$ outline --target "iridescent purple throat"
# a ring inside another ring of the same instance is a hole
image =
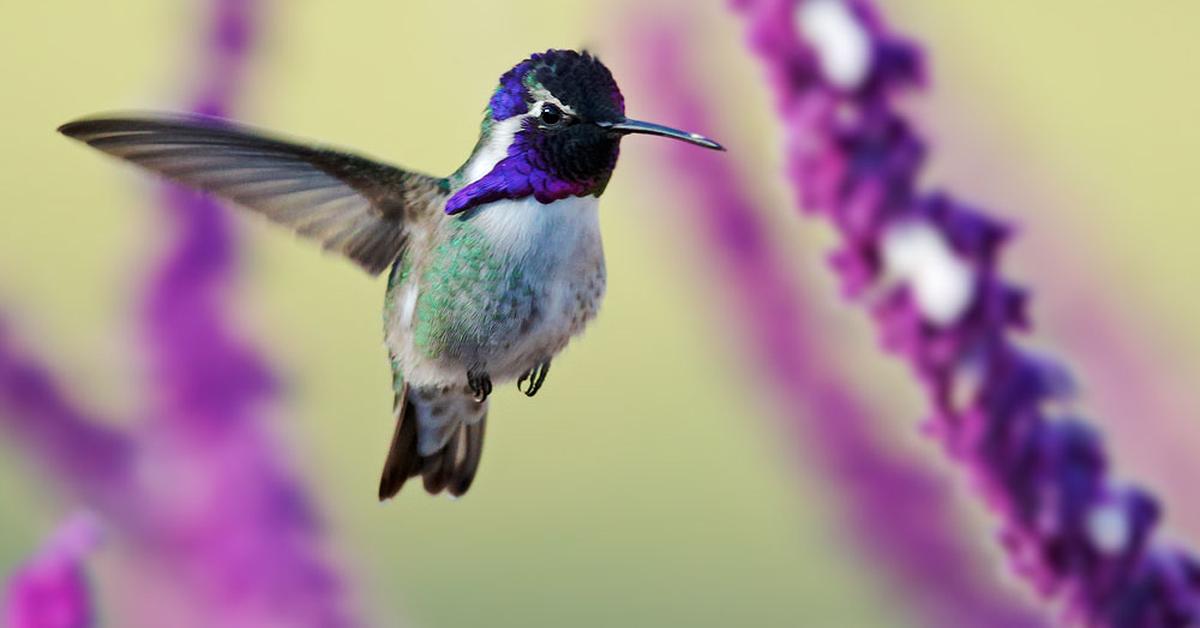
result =
[[[589,178],[569,180],[555,174],[535,144],[536,137],[526,131],[518,132],[508,150],[508,156],[501,160],[488,174],[457,191],[448,201],[444,209],[447,214],[454,215],[485,204],[506,199],[521,199],[531,196],[541,203],[546,204],[573,196],[599,195],[607,184],[619,152],[618,144],[614,143],[611,153],[611,163],[603,174]]]

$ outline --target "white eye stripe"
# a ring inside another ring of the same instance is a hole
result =
[[[565,114],[572,116],[577,116],[576,112],[570,107],[566,105],[547,92],[537,95],[542,97],[532,106],[528,115],[532,117],[540,116],[546,104],[552,104],[556,106]]]

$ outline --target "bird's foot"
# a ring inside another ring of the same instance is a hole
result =
[[[489,374],[475,371],[468,371],[468,385],[474,396],[476,402],[481,403],[486,400],[492,391],[493,386]]]
[[[550,366],[550,361],[540,363],[520,376],[517,385],[518,389],[529,397],[535,396],[542,386],[547,376]],[[528,381],[528,384],[523,390],[521,385]]]

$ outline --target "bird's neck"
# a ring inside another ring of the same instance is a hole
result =
[[[509,150],[514,141],[516,134],[520,131],[523,120],[519,116],[496,122],[489,115],[483,123],[480,136],[470,156],[456,172],[449,177],[452,188],[455,192],[484,178],[503,160],[509,156]]]

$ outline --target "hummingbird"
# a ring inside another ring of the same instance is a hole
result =
[[[289,140],[219,118],[163,114],[95,116],[67,123],[57,130],[106,153],[258,213],[349,258],[373,276],[389,270],[384,303],[384,335],[392,369],[395,427],[377,492],[381,502],[396,495],[408,479],[421,475],[426,492],[461,496],[468,490],[478,470],[493,383],[517,382],[517,389],[532,398],[544,384],[553,358],[596,316],[606,289],[606,272],[598,219],[598,202],[615,170],[622,138],[633,133],[663,136],[719,151],[724,147],[704,136],[626,117],[623,96],[608,68],[591,53],[552,49],[529,56],[502,75],[488,103],[475,148],[460,168],[445,178],[421,174],[352,153]]]

